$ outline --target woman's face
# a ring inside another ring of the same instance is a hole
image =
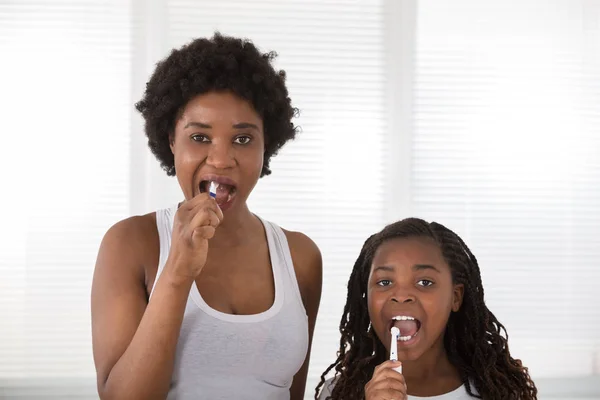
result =
[[[223,212],[244,206],[249,195],[260,177],[263,166],[264,152],[264,136],[262,119],[248,102],[229,92],[211,92],[193,97],[186,105],[176,123],[170,147],[174,155],[176,175],[185,197],[188,201],[199,193],[207,191],[211,180],[220,184],[217,194],[217,200]]]
[[[367,291],[368,309],[373,329],[389,353],[390,347],[392,326],[399,328],[401,338],[397,342],[399,361],[415,361],[428,351],[440,351],[443,347],[443,336],[451,312],[459,309],[462,301],[463,285],[454,284],[450,268],[441,253],[439,246],[429,238],[398,238],[389,240],[380,245],[375,254],[372,262]]]

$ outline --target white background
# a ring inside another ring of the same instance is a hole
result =
[[[173,48],[214,31],[251,38],[263,51],[278,51],[277,67],[286,69],[291,98],[300,111],[301,134],[272,161],[273,174],[261,181],[249,201],[254,212],[288,229],[303,231],[319,244],[324,258],[324,283],[306,394],[309,399],[322,371],[334,360],[339,340],[338,327],[351,268],[365,238],[400,217],[417,216],[437,220],[460,233],[480,261],[488,305],[508,329],[512,354],[528,365],[545,398],[600,398],[600,179],[600,0],[416,1],[369,0],[203,1],[166,0],[6,1],[0,1],[0,108],[2,112],[2,227],[0,243],[0,398],[57,396],[94,399],[94,373],[91,351],[89,296],[95,258],[102,235],[115,222],[130,215],[149,212],[181,199],[175,179],[166,177],[146,147],[141,120],[133,109],[155,64]]]

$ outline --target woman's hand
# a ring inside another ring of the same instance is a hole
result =
[[[202,193],[189,200],[182,203],[175,214],[171,242],[171,246],[168,263],[171,275],[178,278],[195,280],[202,270],[206,263],[208,251],[208,241],[214,236],[216,229],[223,219],[223,214],[216,202],[208,193]]]

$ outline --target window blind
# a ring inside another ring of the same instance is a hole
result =
[[[130,92],[130,21],[129,4],[121,1],[63,1],[57,2],[21,0],[0,3],[0,53],[3,57],[0,77],[2,120],[3,155],[0,159],[3,178],[2,200],[3,228],[0,232],[0,378],[2,391],[16,381],[32,386],[36,381],[62,379],[96,381],[92,358],[89,298],[93,268],[101,237],[111,224],[127,216],[129,208],[129,141],[131,99]]]
[[[423,0],[418,3],[415,64],[414,115],[414,133],[412,150],[411,209],[413,214],[441,222],[456,230],[472,248],[480,263],[488,305],[509,331],[511,351],[528,365],[534,378],[552,378],[598,374],[600,370],[600,290],[600,81],[600,3],[596,1],[481,1],[461,0],[450,2]]]

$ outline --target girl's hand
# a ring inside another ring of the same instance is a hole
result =
[[[372,378],[365,386],[365,400],[407,400],[407,388],[404,378],[402,374],[394,370],[402,364],[397,361],[390,361],[388,360],[375,368]]]

